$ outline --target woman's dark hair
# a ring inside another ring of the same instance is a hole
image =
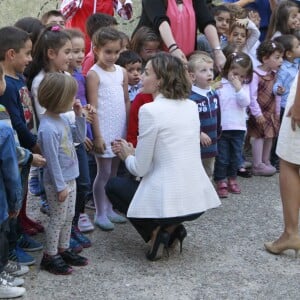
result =
[[[275,41],[282,45],[284,49],[283,57],[286,58],[287,58],[286,53],[287,55],[287,51],[292,51],[293,47],[293,41],[296,40],[298,41],[297,37],[291,34],[286,34],[288,35],[282,35],[275,38],[274,41]]]
[[[242,52],[234,52],[225,57],[227,58],[222,73],[222,77],[228,79],[228,72],[238,66],[246,70],[246,78],[244,82],[245,83],[249,83],[252,81],[253,71],[253,67],[251,59],[248,55]]]
[[[265,40],[259,45],[256,52],[257,56],[257,58],[262,64],[263,62],[263,58],[268,58],[276,51],[278,51],[280,53],[284,53],[284,47],[279,43],[275,41],[271,40]]]
[[[149,59],[148,63],[151,63],[153,70],[160,82],[159,88],[159,92],[163,94],[166,98],[180,100],[186,99],[190,93],[191,89],[191,84],[186,67],[180,59],[167,53],[161,52]]]
[[[33,46],[34,47],[39,35],[44,28],[45,28],[41,21],[37,18],[31,17],[26,17],[19,19],[14,25],[14,26],[19,28],[22,29],[30,34],[30,36]]]
[[[29,90],[31,90],[32,82],[35,76],[43,69],[47,72],[49,70],[49,66],[48,49],[53,49],[56,53],[70,40],[70,36],[58,25],[46,27],[39,37],[33,50],[33,58],[32,62],[28,71],[28,79],[27,83]]]

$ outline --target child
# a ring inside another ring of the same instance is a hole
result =
[[[213,61],[211,57],[204,53],[199,52],[199,53],[196,52],[190,56],[188,64],[188,70],[193,83],[192,87],[192,91],[189,98],[197,103],[199,112],[200,124],[201,159],[205,170],[209,178],[212,179],[214,169],[215,157],[217,154],[217,133],[220,126],[220,114],[219,99],[217,93],[211,89],[210,85],[212,84],[213,78]]]
[[[72,273],[72,268],[68,265],[83,266],[88,263],[87,259],[77,254],[69,249],[69,245],[72,221],[74,214],[76,194],[76,183],[75,178],[79,175],[78,162],[74,146],[73,141],[81,143],[84,142],[86,126],[85,124],[86,120],[82,113],[82,107],[79,100],[74,101],[77,90],[77,83],[71,76],[56,72],[46,74],[38,89],[38,98],[42,107],[46,109],[44,115],[41,119],[38,134],[38,140],[43,154],[47,161],[43,178],[47,199],[49,203],[50,215],[49,224],[46,231],[46,245],[44,254],[41,263],[41,268],[55,274],[66,275]],[[75,114],[75,124],[71,124],[68,118],[61,114],[70,111],[72,107]]]
[[[257,57],[261,64],[254,70],[253,79],[250,85],[250,90],[251,102],[249,107],[250,109],[250,115],[248,123],[248,133],[252,140],[252,150],[253,162],[252,171],[253,175],[270,176],[276,173],[276,168],[273,167],[270,162],[270,153],[272,146],[273,138],[277,136],[279,128],[280,98],[273,94],[273,86],[276,80],[275,71],[278,70],[282,63],[283,48],[278,42],[268,40],[261,43],[257,50]]]
[[[253,52],[259,39],[260,33],[258,29],[254,23],[250,20],[250,19],[247,18],[243,19],[237,19],[231,26],[229,32],[229,41],[230,43],[234,43],[239,49],[239,51],[241,51],[249,55]],[[257,65],[257,62],[255,57],[250,56],[252,60],[253,65]]]
[[[128,77],[128,88],[129,98],[131,102],[133,101],[135,97],[138,93],[141,86],[140,79],[141,81],[142,64],[142,60],[140,56],[135,52],[130,50],[128,50],[121,53],[120,54],[119,58],[116,63],[117,64],[126,69]]]
[[[111,142],[125,136],[126,124],[126,114],[129,110],[128,81],[126,70],[115,64],[118,58],[121,47],[121,38],[118,31],[110,27],[106,27],[97,31],[93,36],[94,51],[98,59],[96,64],[90,70],[87,77],[87,86],[88,102],[97,109],[98,116],[92,125],[94,141],[94,148],[97,165],[97,175],[95,179],[93,189],[96,208],[95,224],[104,230],[114,230],[114,223],[122,223],[127,220],[114,212],[112,206],[105,193],[104,187],[110,177],[115,176],[118,168],[119,162],[118,158],[114,155],[111,149]]]
[[[231,23],[232,19],[232,17],[229,8],[224,5],[219,5],[215,7],[214,7],[213,11],[214,19],[215,19],[217,32],[220,40],[220,45],[222,49],[227,45],[227,40],[229,31],[229,27]],[[197,39],[197,49],[205,51],[213,55],[213,50],[210,45],[205,35],[204,34],[200,34]]]
[[[266,39],[273,39],[283,34],[292,34],[295,29],[299,26],[298,15],[299,10],[297,4],[292,2],[293,1],[281,1],[272,14],[271,17]]]
[[[30,96],[22,75],[26,67],[32,60],[31,55],[32,43],[28,33],[15,27],[4,27],[0,29],[0,62],[2,63],[5,74],[6,88],[5,92],[0,98],[0,104],[4,105],[9,113],[12,125],[16,131],[21,146],[29,150],[34,153],[40,153],[40,149],[36,142],[36,127],[33,108]],[[22,223],[22,230],[27,233],[33,232],[43,231],[43,227],[37,223],[28,218],[26,214],[26,204],[27,198],[25,193],[21,212],[18,221]],[[10,259],[28,264],[31,264],[35,262],[34,258],[30,256],[16,246],[16,243],[11,243],[10,250]]]
[[[249,56],[241,51],[228,56],[222,74],[222,87],[218,90],[220,103],[222,132],[218,142],[218,155],[216,158],[214,174],[214,179],[216,183],[217,192],[220,198],[224,198],[228,197],[228,192],[235,194],[242,193],[236,179],[239,166],[246,127],[246,107],[250,104],[249,89],[248,83],[251,81],[253,69],[251,60]],[[226,183],[226,177],[228,180]]]
[[[130,44],[130,50],[134,51],[135,52],[142,58],[142,63],[143,69],[149,58],[150,58],[156,54],[161,48],[161,41],[159,37],[152,29],[148,27],[142,26],[133,34]]]
[[[45,26],[51,26],[58,25],[62,27],[63,28],[65,28],[66,23],[66,19],[65,18],[59,10],[50,10],[42,15],[41,20],[42,24]]]
[[[93,225],[90,221],[88,215],[84,213],[85,204],[87,200],[91,187],[87,152],[86,148],[88,151],[92,150],[91,140],[92,140],[91,126],[87,122],[87,135],[85,143],[80,144],[75,146],[79,164],[79,176],[76,180],[77,188],[75,212],[72,229],[72,237],[80,243],[84,247],[88,247],[92,245],[88,238],[81,234],[81,231],[84,232],[90,231],[94,229]],[[79,99],[83,107],[87,107],[86,90],[86,82],[84,77],[81,72],[81,64],[84,58],[85,48],[83,33],[75,29],[69,29],[65,31],[70,35],[72,46],[72,59],[70,62],[68,71],[78,83],[78,89],[76,99]]]
[[[97,14],[90,15],[87,20],[86,23],[86,28],[88,36],[91,40],[94,33],[101,28],[109,26],[117,26],[118,24],[115,18],[109,15],[100,13],[95,13]],[[84,60],[82,64],[82,72],[85,77],[92,66],[93,66],[95,62],[95,58],[93,49],[91,48],[89,52],[86,55]]]

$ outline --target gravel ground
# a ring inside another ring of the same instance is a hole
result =
[[[186,223],[188,235],[184,242],[182,255],[177,248],[171,251],[170,256],[156,262],[150,262],[145,259],[145,253],[148,248],[129,223],[117,225],[114,231],[108,233],[97,229],[88,235],[93,243],[92,247],[84,250],[82,254],[89,258],[89,265],[82,268],[76,268],[72,275],[68,276],[53,275],[39,269],[40,253],[36,253],[37,263],[25,277],[26,295],[23,299],[99,299],[300,299],[300,290],[299,286],[300,274],[299,262],[290,250],[279,256],[270,255],[264,250],[263,243],[279,236],[282,227],[281,205],[278,187],[278,175],[266,178],[260,177],[240,179],[242,195],[233,195],[222,201],[222,206],[209,211],[195,221]],[[32,196],[29,202],[29,209],[31,216],[41,220],[45,225],[48,219],[39,212],[38,200]],[[43,242],[45,236],[41,234],[36,238]],[[92,218],[93,210],[87,210]]]

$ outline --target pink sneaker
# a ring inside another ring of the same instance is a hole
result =
[[[276,172],[276,168],[271,165],[267,165],[263,163],[262,163],[257,166],[253,166],[252,170],[252,174],[255,176],[271,176],[275,174]]]
[[[227,183],[225,181],[221,180],[222,181],[217,181],[216,184],[216,189],[217,193],[220,198],[227,198],[228,196],[228,190]]]

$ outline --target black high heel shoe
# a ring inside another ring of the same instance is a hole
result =
[[[160,259],[162,256],[164,248],[165,249],[167,250],[167,255],[169,256],[167,247],[169,242],[170,236],[171,235],[167,232],[161,229],[160,229],[157,235],[152,248],[146,255],[147,259],[151,261],[154,261]]]
[[[187,232],[185,228],[181,223],[179,226],[177,226],[173,233],[171,235],[168,245],[169,247],[173,247],[172,246],[176,240],[178,240],[180,244],[180,253],[182,253],[182,246],[184,238],[187,236]]]

